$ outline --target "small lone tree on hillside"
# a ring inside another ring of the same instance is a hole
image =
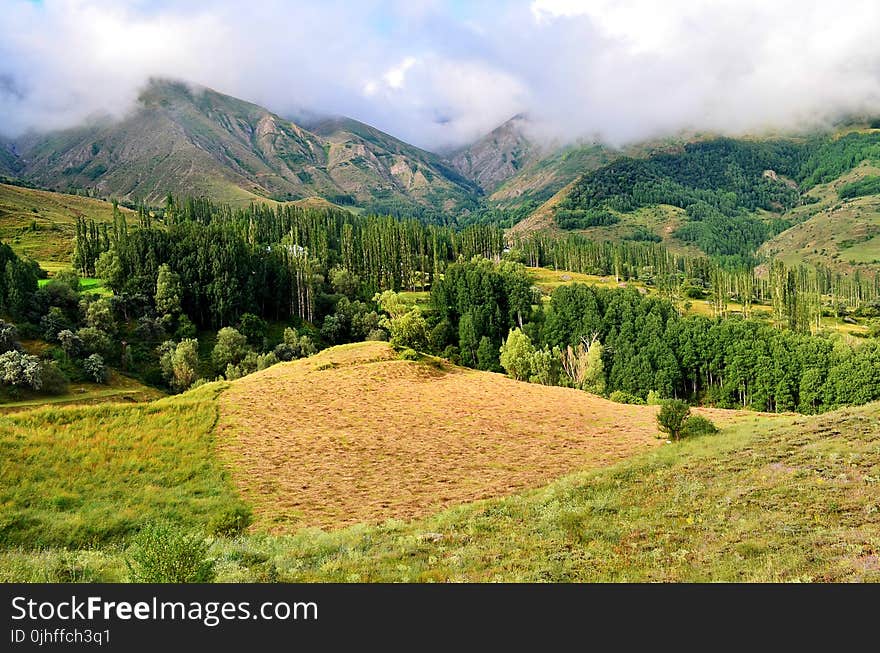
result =
[[[685,402],[681,400],[668,400],[663,403],[660,411],[657,417],[658,426],[661,432],[665,433],[673,440],[678,440],[681,435],[684,423],[690,414],[690,406]]]
[[[517,380],[528,381],[532,373],[532,361],[535,351],[530,338],[519,329],[512,329],[505,342],[500,349],[500,363],[510,376]]]

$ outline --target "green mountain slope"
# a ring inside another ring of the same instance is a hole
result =
[[[626,155],[583,175],[534,214],[519,228],[529,232],[529,223],[585,232],[596,239],[663,240],[667,245],[694,247],[709,255],[750,261],[763,243],[818,214],[837,208],[842,201],[834,190],[832,199],[826,198],[828,185],[838,188],[857,181],[866,175],[847,176],[861,163],[880,165],[880,130],[850,128],[834,133],[796,138],[708,138],[638,156]],[[845,203],[856,210],[853,217],[860,218],[874,210],[871,198],[879,188],[870,178],[846,189]],[[836,221],[841,249],[873,239],[863,220]],[[869,262],[878,257],[870,251],[857,252],[855,257]],[[763,249],[777,253],[785,247]]]

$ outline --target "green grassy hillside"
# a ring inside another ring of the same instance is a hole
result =
[[[761,255],[783,255],[789,263],[808,260],[843,269],[880,263],[880,252],[875,251],[876,183],[872,179],[880,162],[880,130],[847,126],[836,133],[784,138],[696,139],[682,146],[632,152],[584,174],[540,207],[516,229],[524,232],[557,228],[581,231],[594,240],[660,239],[671,249],[686,252],[696,249],[711,256],[749,260],[762,245]]]
[[[0,184],[0,239],[8,243],[18,255],[30,257],[37,261],[61,263],[69,266],[74,247],[75,222],[77,218],[82,217],[100,222],[112,222],[112,205],[108,202],[79,196]],[[122,212],[133,215],[127,208],[119,207]]]
[[[377,526],[357,525],[327,532],[307,528],[291,535],[269,535],[258,530],[237,539],[213,538],[210,554],[216,561],[219,580],[269,581],[879,581],[880,538],[880,404],[808,417],[749,414],[724,424],[719,434],[656,447],[609,467],[577,472],[539,489],[520,491],[505,497],[463,504],[413,521],[389,520]],[[124,535],[158,516],[169,517],[195,531],[209,532],[240,500],[214,449],[213,426],[217,417],[217,394],[227,386],[215,384],[146,406],[48,409],[0,418],[0,444],[5,462],[0,485],[0,580],[125,580]],[[385,362],[349,360],[370,376]],[[623,420],[629,412],[651,408],[613,404]],[[360,376],[341,373],[329,376],[334,384]]]
[[[235,492],[223,467],[212,454],[212,431],[218,415],[214,400],[218,387],[206,387],[183,398],[162,400],[149,404],[128,405],[110,404],[74,408],[52,407],[0,417],[0,447],[4,464],[0,473],[0,543],[3,547],[90,546],[118,540],[151,519],[165,518],[207,527],[210,521],[236,505]]]
[[[858,269],[874,271],[880,268],[880,193],[875,192],[852,198],[841,198],[841,192],[864,180],[870,180],[880,173],[878,163],[864,162],[830,182],[818,185],[806,194],[816,202],[792,210],[789,215],[797,224],[768,241],[758,250],[762,255],[779,258],[789,265],[800,263],[821,264],[844,273],[851,273]]]

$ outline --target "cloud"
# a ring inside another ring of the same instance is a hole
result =
[[[487,132],[515,113],[527,112],[549,138],[599,137],[617,143],[688,129],[733,133],[817,125],[847,114],[880,113],[880,4],[869,0],[854,0],[849,3],[739,0],[671,0],[662,4],[646,0],[547,0],[467,3],[432,0],[344,2],[218,0],[211,3],[179,3],[168,0],[47,0],[43,3],[7,0],[0,28],[0,131],[9,135],[75,125],[96,113],[123,114],[149,76],[175,76],[253,101],[287,116],[307,110],[349,115],[428,149],[460,144]]]

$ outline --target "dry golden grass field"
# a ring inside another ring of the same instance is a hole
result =
[[[308,359],[275,366],[235,382],[220,395],[217,446],[244,501],[254,507],[255,529],[281,533],[309,526],[329,529],[360,523],[378,523],[390,518],[407,519],[427,515],[457,504],[507,495],[520,489],[538,487],[575,470],[608,465],[658,444],[654,407],[622,405],[576,390],[517,382],[502,375],[465,369],[430,358],[419,362],[400,360],[388,343],[373,342],[336,347]],[[699,410],[721,425],[747,413],[717,410]]]

